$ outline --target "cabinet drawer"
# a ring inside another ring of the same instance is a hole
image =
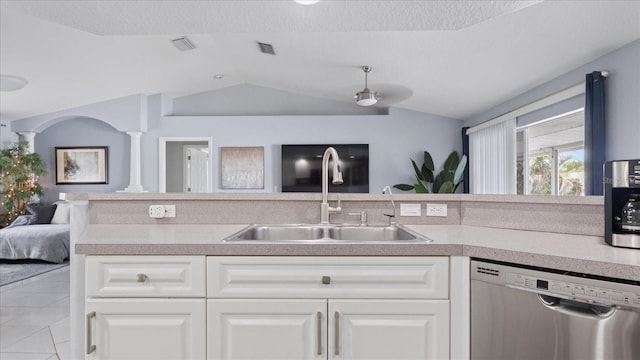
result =
[[[444,299],[448,298],[448,257],[264,257],[207,257],[207,297],[214,298],[360,298]]]
[[[189,256],[134,256],[130,257],[116,256],[88,256],[86,262],[86,295],[92,297],[205,297],[205,257]]]

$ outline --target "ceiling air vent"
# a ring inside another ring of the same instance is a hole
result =
[[[185,51],[194,49],[197,47],[185,36],[174,39],[171,40],[171,41],[175,47],[181,51]]]
[[[263,43],[259,42],[257,42],[259,46],[261,52],[267,54],[275,55],[275,52],[273,46],[270,44]]]

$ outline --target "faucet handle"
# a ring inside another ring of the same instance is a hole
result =
[[[367,212],[365,211],[361,211],[357,213],[348,213],[348,215],[353,216],[360,216],[360,226],[366,226],[367,224]]]
[[[395,218],[395,214],[386,214],[386,213],[382,215],[389,217],[388,218],[388,225],[391,226],[395,224],[396,223],[392,220]]]

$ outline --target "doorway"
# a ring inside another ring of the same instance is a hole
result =
[[[212,181],[213,177],[212,170],[212,138],[208,137],[161,137],[159,140],[159,192],[192,192],[197,193],[212,192]]]

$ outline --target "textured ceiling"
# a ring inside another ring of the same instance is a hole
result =
[[[401,0],[351,1],[324,0],[312,6],[302,6],[289,0],[215,1],[56,1],[7,1],[7,7],[48,20],[100,35],[149,35],[185,33],[194,34],[267,32],[272,33],[330,31],[334,32],[373,31],[400,31],[457,30],[540,2],[540,0],[504,1],[405,1]]]
[[[313,6],[303,6],[290,1],[16,1],[1,0],[0,5],[0,73],[25,77],[30,83],[21,91],[0,93],[0,120],[12,120],[138,93],[162,93],[179,96],[246,83],[351,103],[354,94],[364,86],[361,65],[373,65],[368,87],[383,94],[382,106],[394,106],[461,119],[466,119],[626,44],[640,38],[640,1],[410,1],[346,1],[324,0]],[[168,39],[186,34],[199,48],[179,53]],[[255,41],[273,43],[277,56],[260,54]],[[224,80],[214,80],[213,74],[224,74]]]

